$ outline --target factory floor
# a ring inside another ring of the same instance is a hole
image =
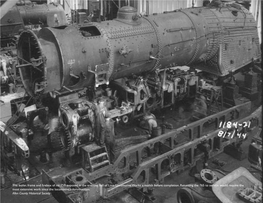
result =
[[[250,171],[252,171],[252,175],[258,179],[259,181],[260,177],[260,173],[251,168],[251,165],[247,158],[244,158],[244,159],[240,161],[236,159],[225,153],[221,153],[213,158],[207,163],[209,163],[209,167],[207,168],[214,169],[219,169],[218,167],[211,162],[211,160],[216,159],[217,159],[226,163],[221,169],[223,171],[227,174],[240,167],[244,167]],[[178,203],[177,198],[176,199],[177,191],[181,188],[179,187],[159,187],[153,191],[153,194],[155,198],[154,202],[159,203]],[[178,175],[176,174],[172,174],[165,178],[165,184],[181,185],[186,184],[193,184],[195,183],[195,179],[189,175],[189,170],[187,170]],[[125,193],[123,192],[116,197],[111,201],[107,201],[111,203],[117,202],[120,203],[137,203],[137,201],[135,201]],[[251,142],[252,137],[250,137],[243,143],[242,148],[245,154],[247,155],[249,145]],[[202,169],[202,162],[200,161],[197,165],[198,170]]]
[[[15,195],[12,186],[15,182],[21,182],[21,180],[14,179],[11,173],[7,175],[11,178],[10,179],[6,178],[4,188],[1,189],[0,196],[1,203],[57,203],[57,200],[50,195]],[[177,192],[181,187],[158,187],[153,190],[153,197],[155,198],[154,203],[178,203],[176,198]],[[237,160],[230,156],[224,153],[222,153],[213,158],[227,163],[221,168],[226,174],[242,166],[250,170],[251,170],[250,164],[246,158],[241,161]],[[166,177],[164,184],[171,184],[175,185],[186,184],[195,184],[195,178],[189,175],[189,169],[179,174],[174,173]],[[98,203],[138,203],[138,201],[128,193],[125,191],[116,195],[110,199],[104,200],[99,200]],[[186,117],[183,120],[181,116],[180,120],[185,122],[178,122],[178,119],[175,119],[174,112],[168,111],[171,115],[166,115],[166,121],[174,125],[174,128],[177,128],[185,123],[189,122]],[[37,168],[32,171],[38,171],[33,175],[37,177],[31,179],[26,183],[34,185],[41,184],[43,179],[39,173],[43,168],[47,171],[44,166],[40,166],[41,169]],[[246,140],[244,141],[242,146],[244,154],[248,154],[248,147],[251,142],[252,136],[251,136]],[[212,169],[218,169],[218,167],[211,162],[211,159],[208,167]],[[201,159],[197,165],[197,169],[201,171],[203,163]],[[256,178],[260,178],[260,173],[252,173]],[[59,165],[58,161],[53,161],[53,164],[57,164]],[[188,115],[187,112],[183,112],[184,116]],[[134,133],[138,134],[138,127]],[[130,135],[131,133],[126,132],[123,134]],[[54,168],[47,165],[46,166],[47,168]],[[37,165],[32,163],[33,167]],[[256,171],[253,168],[252,171]],[[142,134],[144,131],[142,129]]]
[[[51,203],[58,203],[51,195],[14,195],[12,189],[12,184],[7,178],[6,180],[5,189],[1,189],[1,202],[6,203]],[[177,192],[181,187],[158,187],[153,190],[153,195],[155,199],[154,202],[159,203],[178,203],[176,197]],[[230,156],[224,153],[222,153],[214,157],[226,163],[221,169],[227,173],[232,171],[242,166],[248,169],[248,170],[255,171],[254,169],[251,169],[250,164],[246,158],[241,161],[237,160]],[[175,185],[186,184],[191,184],[195,183],[194,177],[189,176],[189,169],[179,174],[172,174],[165,178],[165,184],[171,184]],[[108,200],[101,200],[98,202],[113,203],[138,203],[138,201],[133,197],[126,192],[122,192]],[[249,137],[242,145],[243,151],[247,154],[249,145],[251,141],[252,137]],[[32,183],[33,184],[41,184],[41,175],[29,180],[28,184]],[[210,161],[209,162],[209,167],[212,169],[219,168]],[[260,174],[255,172],[253,175],[258,179],[260,178]],[[200,162],[197,167],[198,170],[200,170],[202,166],[202,162]]]

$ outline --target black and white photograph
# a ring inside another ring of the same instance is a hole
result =
[[[4,203],[262,203],[262,56],[262,0],[0,0],[0,44],[0,201]]]

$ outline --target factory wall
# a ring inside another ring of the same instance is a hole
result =
[[[56,3],[60,3],[64,8],[66,13],[70,18],[71,14],[71,10],[82,10],[80,9],[89,10],[89,2],[100,2],[101,7],[100,8],[102,16],[104,11],[105,2],[110,2],[118,7],[129,5],[135,7],[138,11],[138,13],[150,15],[154,13],[161,13],[165,11],[171,11],[177,9],[190,7],[194,6],[195,7],[201,7],[203,4],[203,0],[47,0],[47,3],[55,2]],[[251,0],[251,4],[250,11],[254,16],[258,23],[258,29],[260,44],[262,40],[261,17],[262,19],[261,8],[261,0]]]
[[[250,11],[253,15],[258,24],[257,23],[259,37],[260,45],[262,42],[262,29],[261,25],[262,19],[262,3],[261,1],[263,0],[251,0],[251,4]]]
[[[100,1],[103,6],[103,2],[107,1],[111,1],[119,7],[126,6],[124,5],[129,5],[134,7],[137,8],[138,12],[143,14],[147,14],[149,15],[155,13],[161,13],[165,11],[171,11],[177,9],[191,7],[193,6],[198,7],[203,5],[203,0],[51,0],[47,0],[48,3],[53,2],[62,4],[64,6],[66,13],[70,15],[70,11],[71,9],[75,10],[80,9],[88,9],[88,1],[95,1],[99,2]]]
[[[150,15],[154,13],[161,13],[165,11],[171,11],[177,9],[191,7],[192,7],[194,3],[195,8],[203,5],[203,0],[161,0],[138,0],[138,6],[137,8],[140,13],[144,13],[148,15]]]

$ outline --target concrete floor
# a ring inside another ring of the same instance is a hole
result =
[[[247,158],[241,161],[239,161],[228,155],[224,153],[222,153],[214,157],[222,161],[223,161],[227,164],[221,168],[224,172],[228,173],[240,167],[244,167],[250,171],[256,171],[250,167],[251,165]],[[178,203],[177,198],[176,199],[177,191],[181,188],[179,187],[161,187],[159,188],[154,190],[153,193],[155,198],[156,198],[155,202],[158,203]],[[165,184],[171,184],[175,185],[186,184],[194,184],[195,182],[194,177],[189,176],[189,170],[187,170],[182,173],[178,175],[176,174],[172,174],[165,178]],[[127,194],[123,193],[116,198],[108,202],[112,203],[116,202],[121,203],[131,203],[130,198],[127,198]],[[250,137],[243,143],[242,147],[245,153],[247,154],[249,145],[252,137]],[[209,168],[214,169],[219,168],[210,161],[209,162]],[[252,175],[256,177],[258,179],[260,179],[260,173],[252,173]],[[201,161],[198,166],[202,165]],[[136,201],[132,201],[132,203],[135,203]]]
[[[0,194],[1,196],[1,202],[6,203],[57,203],[57,201],[50,195],[12,195],[12,183],[10,180],[6,179],[5,189],[2,189]],[[178,203],[176,198],[177,192],[181,187],[158,187],[153,190],[153,195],[155,199],[154,203]],[[220,169],[224,170],[227,173],[232,171],[242,166],[250,170],[250,164],[246,157],[243,161],[239,161],[228,155],[223,152],[215,157],[221,161],[225,161],[226,165]],[[174,173],[165,178],[165,184],[171,184],[175,185],[186,184],[194,184],[195,182],[194,178],[189,175],[189,169],[179,174]],[[110,199],[104,200],[99,200],[98,203],[139,203],[136,199],[124,191],[115,196]],[[252,137],[248,137],[248,139],[244,141],[242,147],[245,154],[249,153],[248,152],[248,147],[251,142]],[[41,175],[38,176],[29,180],[27,184],[41,184],[42,180]],[[209,164],[209,168],[214,169],[217,168],[210,160]],[[175,119],[170,119],[167,117],[168,120],[171,124],[172,122],[176,123]],[[202,160],[198,165],[198,169],[200,170],[202,166]],[[257,173],[252,174],[257,178],[261,177]],[[171,118],[174,117],[174,112],[170,112],[172,113]],[[138,134],[138,131],[135,132]],[[182,125],[184,124],[180,123]],[[56,163],[56,161],[53,162]]]

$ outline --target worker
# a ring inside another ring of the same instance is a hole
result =
[[[198,77],[197,77],[195,72],[194,71],[190,73],[191,76],[188,82],[189,89],[188,94],[188,96],[192,98],[195,97],[197,89],[197,85]]]
[[[113,119],[110,118],[106,118],[106,122],[105,125],[106,123],[105,138],[105,142],[108,152],[111,163],[112,161],[112,164],[115,159],[115,155],[114,150],[116,146],[115,145],[115,140],[114,135],[115,137],[114,127],[114,123]]]
[[[143,118],[143,123],[144,121],[146,125],[149,132],[149,134],[151,138],[155,137],[159,135],[158,132],[159,132],[158,130],[158,126],[155,115],[149,112],[146,112]]]
[[[98,136],[95,139],[98,145],[103,146],[105,143],[105,139],[106,123],[105,117],[107,116],[107,109],[104,103],[104,100],[100,99],[98,99],[96,106],[96,112],[97,120],[99,124]]]
[[[0,83],[2,84],[6,83],[6,82],[8,78],[7,73],[7,69],[8,63],[6,59],[4,58],[0,58],[0,78],[1,76]]]
[[[207,115],[207,109],[206,98],[202,95],[194,101],[193,108],[193,117],[202,118],[206,117]]]
[[[207,169],[208,167],[209,154],[209,150],[207,147],[205,151],[204,149],[204,154],[203,165],[203,169]],[[206,140],[206,145],[208,145],[207,141]]]

